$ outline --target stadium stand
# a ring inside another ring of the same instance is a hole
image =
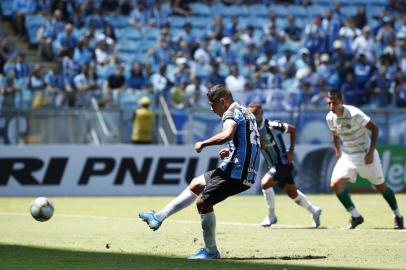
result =
[[[7,78],[14,78],[15,86],[22,90],[16,93],[14,102],[17,107],[33,107],[36,91],[29,87],[29,82],[43,86],[42,96],[49,96],[46,102],[35,103],[37,107],[82,107],[91,102],[87,99],[96,98],[100,106],[107,108],[137,108],[138,93],[157,96],[163,95],[171,108],[184,109],[200,107],[203,102],[199,102],[197,88],[192,86],[197,78],[201,84],[210,86],[214,68],[218,65],[219,74],[230,88],[242,83],[241,87],[234,88],[242,98],[241,102],[260,101],[275,111],[303,109],[324,108],[323,96],[329,88],[340,88],[348,99],[347,103],[366,108],[406,107],[406,40],[405,7],[395,1],[381,0],[342,0],[337,2],[324,0],[261,1],[247,0],[231,4],[227,1],[191,1],[191,15],[174,11],[171,1],[124,0],[111,5],[110,1],[97,0],[79,1],[22,0],[2,0],[1,7],[2,18],[13,22],[17,30],[19,19],[13,14],[24,14],[25,37],[30,45],[38,48],[38,53],[46,60],[57,63],[55,70],[42,68],[36,77],[30,76],[35,63],[26,63],[27,72],[20,74],[20,64],[6,46],[0,47],[0,85],[4,89]],[[110,75],[122,64],[125,68],[126,85],[114,99],[112,92],[102,93],[102,89]],[[165,65],[165,86],[157,91],[153,75],[159,73],[160,65]],[[139,79],[132,77],[130,70],[134,63],[139,63],[144,82],[139,89]],[[95,81],[96,85],[84,95],[78,88],[75,79],[87,84]],[[95,73],[81,74],[83,65],[89,66]],[[230,71],[234,65],[237,69],[236,74]]]

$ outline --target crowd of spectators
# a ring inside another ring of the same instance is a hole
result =
[[[57,62],[55,69],[47,70],[36,64],[27,62],[24,54],[18,52],[7,37],[2,37],[0,47],[0,92],[4,106],[23,105],[35,107],[48,106],[87,107],[92,97],[102,106],[133,106],[138,98],[148,94],[153,98],[162,95],[172,107],[185,108],[207,106],[205,96],[208,87],[222,82],[238,96],[251,98],[266,103],[273,92],[285,95],[292,107],[325,108],[324,94],[330,87],[343,90],[347,103],[363,107],[384,108],[389,106],[406,107],[406,17],[404,9],[397,1],[387,1],[373,17],[368,14],[369,10],[364,4],[354,5],[344,13],[341,2],[324,5],[320,10],[319,1],[219,1],[99,0],[14,0],[14,21],[17,34],[25,36],[29,30],[26,21],[29,16],[38,15],[46,18],[46,23],[35,31],[39,55],[46,60]],[[305,13],[297,17],[290,9],[299,6]],[[250,6],[255,6],[258,15],[250,13]],[[284,7],[287,12],[281,15],[276,8]],[[203,8],[213,11],[209,14],[202,12]]]

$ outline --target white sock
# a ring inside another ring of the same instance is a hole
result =
[[[272,187],[271,187],[267,189],[262,189],[262,191],[264,195],[265,200],[268,208],[268,215],[271,216],[275,216],[275,195],[274,191]]]
[[[212,254],[217,252],[218,250],[216,244],[215,236],[216,222],[216,218],[214,212],[213,212],[208,213],[199,215],[201,216],[201,225],[203,234],[203,238],[205,245],[205,246],[208,251],[208,252]]]
[[[308,210],[311,214],[314,214],[316,212],[316,208],[315,208],[304,194],[299,190],[297,190],[298,196],[294,199],[295,203],[296,203],[301,206]]]
[[[393,211],[395,216],[398,217],[402,217],[401,213],[400,212],[399,208],[398,208]]]
[[[352,217],[360,217],[361,215],[355,207],[353,209],[349,211]]]
[[[191,204],[195,201],[198,196],[194,193],[188,188],[186,188],[186,189],[170,202],[161,210],[155,213],[155,217],[160,221],[162,221],[171,215],[183,209]]]

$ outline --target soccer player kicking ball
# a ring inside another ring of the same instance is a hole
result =
[[[250,103],[248,109],[255,115],[260,135],[261,147],[261,152],[267,163],[269,170],[263,177],[261,181],[261,186],[268,208],[268,214],[260,224],[262,227],[268,227],[278,222],[275,212],[275,194],[273,188],[274,183],[277,183],[280,188],[284,190],[287,194],[294,202],[308,210],[312,216],[314,225],[317,229],[320,225],[320,220],[321,210],[318,206],[313,206],[307,198],[296,186],[292,174],[294,168],[292,163],[294,150],[296,141],[296,130],[294,126],[289,124],[263,118],[263,113],[262,106],[258,103]],[[290,149],[287,151],[282,135],[284,133],[290,133]]]
[[[220,253],[217,247],[215,238],[216,220],[213,208],[214,205],[224,200],[228,197],[242,192],[248,189],[254,184],[259,164],[259,135],[254,115],[249,112],[248,109],[234,102],[231,92],[223,85],[216,85],[209,90],[207,94],[212,111],[221,117],[223,122],[223,128],[221,132],[206,140],[195,143],[195,150],[199,153],[205,147],[213,145],[220,145],[224,143],[228,143],[228,151],[229,155],[223,159],[217,169],[205,173],[193,179],[186,189],[160,211],[147,213],[139,212],[139,217],[148,224],[152,230],[157,230],[166,218],[190,205],[196,200],[197,208],[201,218],[201,225],[203,233],[203,239],[206,246],[188,259],[216,259],[220,258]]]
[[[342,93],[336,90],[328,92],[327,101],[330,111],[325,118],[332,133],[332,139],[334,144],[336,156],[338,160],[333,171],[331,181],[331,186],[340,201],[351,215],[351,220],[347,229],[354,229],[359,225],[363,223],[364,219],[355,207],[346,188],[346,183],[349,181],[355,183],[357,174],[370,181],[383,196],[394,213],[394,229],[404,229],[403,218],[398,207],[394,192],[384,183],[384,177],[380,159],[377,151],[375,148],[377,140],[379,128],[366,114],[356,107],[344,104]],[[341,152],[340,139],[343,147]],[[368,130],[371,134],[369,138]]]

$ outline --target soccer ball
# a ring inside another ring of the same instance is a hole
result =
[[[38,221],[43,222],[48,220],[53,216],[54,210],[54,206],[51,200],[45,197],[37,197],[32,203],[30,207],[30,212],[32,216],[32,217]]]

